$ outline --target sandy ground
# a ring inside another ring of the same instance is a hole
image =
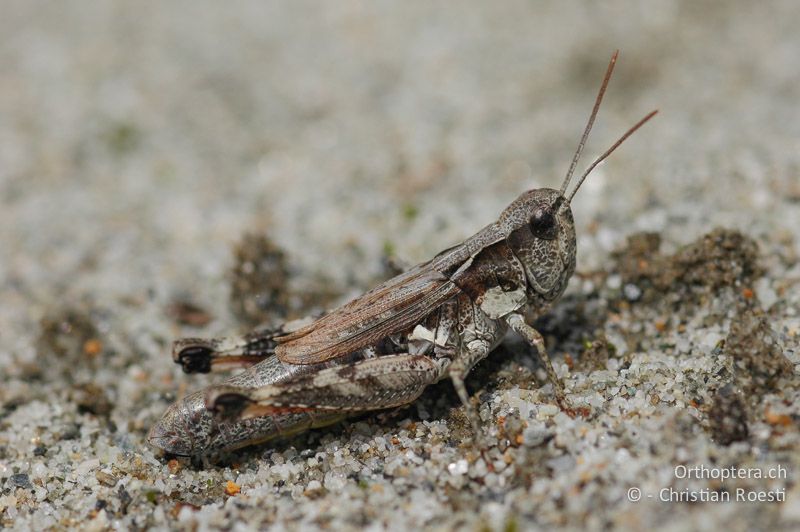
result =
[[[0,26],[0,523],[12,528],[302,529],[534,529],[538,528],[789,529],[800,525],[798,378],[800,202],[800,8],[796,2],[548,2],[461,3],[153,2],[86,3],[5,2]],[[253,322],[331,305],[360,293],[385,276],[386,253],[418,262],[480,229],[526,188],[560,185],[609,56],[616,47],[622,54],[586,154],[597,155],[650,108],[661,113],[591,176],[573,203],[578,234],[578,270],[561,304],[539,321],[571,398],[588,415],[572,419],[557,410],[535,355],[514,339],[479,366],[467,384],[493,446],[483,457],[467,444],[468,424],[449,383],[437,384],[409,409],[356,420],[206,462],[166,457],[146,445],[146,431],[177,396],[215,380],[185,375],[169,359],[170,342],[179,337],[241,333]],[[247,302],[234,249],[258,267],[261,254],[249,255],[247,233],[267,236],[285,255],[286,282],[273,286],[285,305],[264,309]],[[707,478],[731,466],[780,478]],[[731,496],[731,502],[686,502],[680,495],[702,498]],[[736,502],[738,494],[779,501]]]

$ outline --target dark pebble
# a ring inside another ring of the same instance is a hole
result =
[[[10,487],[14,488],[33,489],[33,486],[29,478],[28,474],[14,474],[9,478],[8,483]]]

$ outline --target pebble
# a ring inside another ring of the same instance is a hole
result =
[[[544,443],[551,433],[544,425],[539,424],[530,426],[523,431],[523,443],[528,447],[536,447]]]
[[[21,473],[19,474],[15,474],[10,477],[7,482],[7,486],[11,488],[33,489],[33,485],[32,485],[28,474]]]
[[[771,281],[765,277],[761,277],[755,284],[756,293],[763,308],[768,310],[780,299],[778,295],[771,285]]]
[[[623,293],[624,297],[630,301],[636,301],[640,298],[642,294],[641,289],[637,286],[633,284],[625,284],[623,289]]]
[[[468,462],[463,459],[452,463],[447,466],[447,468],[451,475],[458,476],[466,474],[468,470]]]
[[[546,404],[540,406],[538,410],[538,415],[536,416],[540,419],[547,418],[554,416],[561,411],[557,405],[550,404]]]

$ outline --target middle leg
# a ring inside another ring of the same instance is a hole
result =
[[[487,356],[490,350],[490,345],[485,340],[475,340],[462,347],[462,352],[455,355],[448,368],[448,375],[459,398],[464,407],[471,426],[476,443],[482,443],[482,434],[481,421],[478,413],[471,403],[464,381],[468,373],[475,364]]]

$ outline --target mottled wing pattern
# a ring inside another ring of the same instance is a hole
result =
[[[460,294],[461,290],[449,279],[452,274],[469,263],[470,259],[484,247],[504,238],[498,224],[491,224],[463,243],[440,253],[433,259],[414,268],[386,282],[356,299],[333,311],[310,325],[279,339],[275,353],[281,361],[294,364],[313,364],[323,362],[368,346],[375,343],[384,337],[410,328],[443,303]]]
[[[384,337],[410,327],[418,322],[434,308],[458,294],[460,290],[447,276],[437,271],[424,268],[416,268],[410,272],[395,278],[332,312],[308,327],[280,339],[275,352],[281,361],[296,364],[310,364],[319,363],[341,355],[349,353],[375,343]]]

